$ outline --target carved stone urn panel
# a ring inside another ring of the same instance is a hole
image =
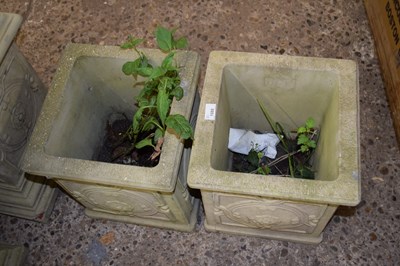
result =
[[[183,186],[179,180],[177,184],[176,189],[173,193],[161,193],[153,191],[135,190],[120,187],[78,182],[72,182],[60,179],[56,179],[57,183],[62,186],[65,190],[86,208],[85,212],[89,216],[95,218],[100,218],[142,224],[149,224],[153,226],[166,227],[184,231],[188,231],[192,230],[193,215],[197,214],[199,203],[188,192],[187,187]]]
[[[300,233],[312,233],[326,210],[327,205],[315,204],[303,204],[289,201],[268,199],[259,197],[236,196],[227,194],[223,194],[213,193],[214,212],[213,214],[220,224],[242,227],[246,227]]]
[[[22,158],[41,109],[47,90],[31,66],[26,60],[14,42],[14,38],[22,22],[21,15],[0,12],[0,213],[43,222],[46,221],[52,210],[58,191],[53,182],[41,177],[28,174],[21,169]]]
[[[96,211],[133,217],[150,218],[160,220],[167,220],[172,221],[176,220],[168,205],[159,193],[154,193],[135,191],[114,187],[69,182],[67,181],[60,181],[58,182],[78,201],[87,208]]]
[[[201,191],[206,217],[206,221],[205,226],[208,231],[217,231],[265,237],[307,243],[319,243],[322,239],[322,232],[326,225],[329,221],[337,207],[324,204],[320,204],[274,199],[256,196],[234,194],[213,192]]]
[[[25,262],[28,251],[23,245],[19,246],[6,244],[4,243],[0,243],[0,265],[25,265]]]
[[[11,46],[0,67],[0,183],[16,184],[22,173],[20,166],[20,160],[28,139],[32,131],[34,126],[46,93],[46,89],[33,70],[18,50],[14,44]]]

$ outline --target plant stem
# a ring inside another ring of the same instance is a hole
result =
[[[278,137],[282,143],[286,151],[288,150],[288,147],[285,141],[286,135],[282,127],[279,123],[275,123],[262,103],[257,99],[257,101],[264,115],[271,127],[274,132]]]
[[[281,161],[291,157],[292,156],[300,152],[302,150],[297,150],[297,151],[283,155],[276,159],[272,161],[267,165],[268,167],[273,166],[278,163],[281,162]]]
[[[276,159],[268,163],[266,166],[267,167],[275,166],[278,170],[282,175],[282,173],[275,165],[280,162],[286,159],[290,160],[289,161],[289,165],[290,175],[293,176],[294,176],[293,162],[293,155],[297,154],[298,153],[302,151],[300,149],[294,152],[283,155]],[[257,173],[257,169],[252,171],[251,172],[252,174]]]
[[[289,165],[290,175],[292,177],[294,177],[293,161],[293,160],[292,156],[290,156],[288,157],[289,161]]]
[[[150,122],[152,123],[156,126],[161,130],[163,131],[161,132],[165,132],[165,129],[159,124],[155,122]]]

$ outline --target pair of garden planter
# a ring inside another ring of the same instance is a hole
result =
[[[23,167],[27,172],[53,179],[86,208],[86,214],[91,217],[100,218],[187,231],[194,230],[200,200],[192,195],[189,188],[200,189],[206,216],[206,230],[261,236],[278,239],[311,243],[321,242],[323,230],[339,205],[356,205],[360,199],[359,142],[358,131],[358,78],[356,65],[353,61],[230,52],[214,52],[210,54],[200,105],[196,104],[196,91],[199,72],[199,57],[195,52],[181,51],[176,54],[178,65],[183,66],[180,72],[184,94],[182,101],[173,101],[171,113],[184,115],[188,119],[198,114],[193,145],[190,152],[173,134],[167,134],[158,165],[152,168],[107,163],[95,161],[96,148],[104,135],[104,126],[112,114],[118,112],[131,116],[135,111],[134,98],[140,91],[140,86],[133,86],[132,77],[125,76],[121,71],[123,63],[134,58],[136,54],[116,47],[73,44],[67,46],[40,115],[26,152]],[[322,129],[314,164],[317,180],[294,179],[285,177],[230,172],[231,152],[227,149],[229,127],[262,130],[270,130],[257,103],[257,99],[267,105],[272,116],[284,125],[302,124],[311,115]],[[159,64],[165,55],[157,50],[142,49],[153,63]]]

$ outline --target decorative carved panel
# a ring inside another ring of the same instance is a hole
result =
[[[172,221],[176,220],[168,205],[161,194],[148,192],[135,191],[112,187],[85,184],[58,180],[57,182],[63,186],[74,198],[87,208],[96,211],[125,216],[145,218],[149,218],[159,220]]]
[[[38,78],[35,72],[20,53],[15,45],[13,44],[4,58],[0,67],[0,183],[16,184],[22,173],[19,167],[19,163],[25,146],[34,126],[46,93],[44,86]]]
[[[292,232],[297,233],[312,233],[323,215],[327,207],[326,205],[310,204],[304,204],[281,200],[275,200],[258,197],[250,197],[213,193],[214,215],[220,224],[233,226],[262,229],[268,229],[276,231]]]

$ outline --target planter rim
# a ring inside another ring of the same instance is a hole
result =
[[[22,23],[22,16],[21,16],[17,14],[0,12],[0,61],[1,63],[9,47],[13,41],[15,36],[17,33]]]
[[[45,152],[45,147],[51,133],[53,123],[61,111],[61,100],[68,78],[76,60],[80,57],[91,57],[112,58],[130,60],[134,59],[136,54],[129,50],[124,50],[117,46],[105,46],[85,44],[68,44],[64,51],[50,89],[43,105],[42,110],[27,146],[23,160],[22,167],[26,172],[51,178],[61,179],[80,182],[99,183],[106,185],[164,192],[172,192],[175,188],[183,147],[181,141],[171,134],[166,134],[163,149],[165,153],[161,155],[158,165],[154,167],[143,167],[117,164],[65,157],[54,156]],[[180,102],[174,101],[171,107],[171,112],[181,114],[189,119],[197,85],[200,61],[198,53],[190,51],[179,51],[175,54],[179,65],[185,64],[180,73],[182,81],[187,81],[187,85],[184,89],[185,95]],[[150,52],[165,55],[160,51],[155,49],[139,48],[146,54]]]
[[[265,54],[227,51],[212,51],[209,57],[196,128],[195,139],[199,140],[200,130],[207,133],[207,137],[201,138],[201,145],[194,144],[189,168],[188,181],[189,186],[209,192],[219,192],[250,195],[308,202],[353,206],[357,205],[361,199],[361,184],[359,146],[359,98],[358,70],[356,62],[350,60]],[[349,111],[347,107],[339,110],[339,124],[342,126],[339,133],[339,143],[346,146],[341,151],[339,158],[340,167],[337,178],[331,181],[298,179],[271,175],[266,176],[246,173],[239,173],[214,169],[211,165],[212,142],[214,135],[215,120],[205,120],[206,104],[216,104],[218,110],[218,100],[223,68],[228,65],[246,65],[266,67],[289,68],[308,70],[327,70],[339,74],[340,85],[344,90],[340,90],[339,101],[345,101],[349,105],[357,109],[351,113],[351,118],[347,119],[342,114]]]

